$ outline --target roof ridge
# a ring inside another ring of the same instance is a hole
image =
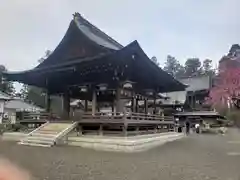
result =
[[[114,39],[107,34],[105,33],[101,30],[91,23],[80,14],[81,13],[76,12],[73,14],[74,20],[74,22],[76,22],[75,20],[77,19],[81,21],[83,23],[87,25],[89,25],[87,26],[91,28],[89,29],[96,31],[101,36],[107,40],[112,43],[114,43],[114,45],[120,47],[118,48],[123,48],[124,46],[122,45]]]

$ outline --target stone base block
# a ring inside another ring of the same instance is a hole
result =
[[[130,137],[119,137],[97,136],[88,136],[72,137],[68,137],[68,145],[77,146],[79,146],[85,148],[89,148],[97,150],[106,151],[127,152],[138,152],[145,151],[150,149],[164,144],[167,142],[173,141],[181,138],[184,137],[184,134],[172,132],[168,132],[170,133],[165,133],[146,135],[141,135]]]
[[[21,140],[22,139],[27,136],[27,133],[19,132],[5,132],[1,137],[0,135],[0,139],[6,141],[16,141],[16,142]]]

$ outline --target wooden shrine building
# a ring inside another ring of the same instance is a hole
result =
[[[165,72],[149,59],[139,45],[137,41],[132,42],[126,46],[123,46],[100,30],[85,19],[79,13],[75,13],[67,31],[63,38],[59,44],[49,57],[33,69],[20,72],[6,72],[5,76],[8,80],[21,82],[22,83],[46,89],[48,96],[53,95],[61,95],[63,99],[63,111],[62,118],[65,120],[69,118],[70,102],[70,98],[85,100],[86,112],[88,107],[87,102],[91,101],[92,110],[87,118],[92,119],[98,114],[101,104],[107,103],[112,105],[112,115],[123,114],[125,113],[124,99],[132,100],[132,104],[131,113],[138,113],[138,109],[136,105],[138,100],[145,100],[145,114],[147,114],[147,99],[155,99],[158,92],[181,91],[185,89],[185,85],[181,83]],[[48,98],[48,111],[50,107],[50,98]],[[143,118],[146,116],[140,116]]]

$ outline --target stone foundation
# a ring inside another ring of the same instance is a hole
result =
[[[146,151],[150,149],[164,144],[181,138],[185,135],[181,133],[169,132],[167,133],[152,134],[146,135],[142,135],[127,137],[123,137],[101,136],[91,136],[91,135],[75,137],[65,137],[60,141],[63,143],[57,143],[60,144],[64,144],[72,146],[77,146],[85,148],[88,148],[101,151],[125,152],[129,153],[133,152],[137,152]],[[14,141],[18,142],[22,139],[28,135],[24,133],[14,132],[8,132],[10,133],[5,133],[1,136],[0,137],[1,140],[10,141]]]
[[[119,137],[97,136],[90,136],[68,137],[68,145],[77,146],[79,146],[85,148],[90,148],[96,150],[106,151],[127,152],[137,152],[146,151],[152,148],[165,144],[166,142],[170,142],[181,138],[185,136],[184,135],[180,133],[170,132],[168,133],[163,133],[147,135],[141,135],[130,137]]]
[[[16,141],[16,142],[21,140],[23,138],[27,136],[27,133],[19,132],[7,132],[3,133],[0,137],[1,140],[8,141]]]

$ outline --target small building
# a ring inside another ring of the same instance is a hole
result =
[[[28,103],[23,100],[19,98],[12,97],[9,95],[0,91],[0,124],[5,123],[10,123],[14,124],[16,121],[21,119],[21,114],[25,112],[40,112],[45,111],[45,110],[32,104]]]
[[[201,75],[197,76],[178,79],[179,81],[187,86],[185,90],[184,91],[172,92],[168,92],[164,94],[168,97],[170,97],[168,99],[164,99],[161,104],[170,104],[175,105],[175,104],[179,105],[180,104],[184,105],[185,109],[185,110],[189,111],[198,110],[206,110],[204,106],[205,98],[208,97],[209,91],[213,84],[213,79],[211,75]]]
[[[5,93],[4,93],[0,91],[0,124],[2,124],[4,116],[5,108],[5,106],[6,102],[10,100],[12,98],[10,96]]]

